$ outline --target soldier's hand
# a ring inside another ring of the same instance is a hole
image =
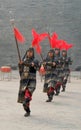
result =
[[[31,66],[33,67],[35,65],[32,61]]]
[[[18,65],[19,63],[19,65],[23,64],[23,61],[19,61]]]
[[[53,62],[53,66],[57,65],[55,64],[57,63]]]
[[[46,64],[46,62],[43,62],[44,67]]]

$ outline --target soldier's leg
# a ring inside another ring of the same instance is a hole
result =
[[[23,103],[24,111],[25,109],[26,113],[24,116],[29,116],[30,114],[30,101],[32,100],[32,96],[29,90],[27,89],[26,88],[25,95]]]
[[[55,87],[54,89],[56,93],[55,94],[56,96],[59,95],[61,87],[62,81],[60,78],[59,82],[57,79],[55,86]]]
[[[30,114],[30,102],[32,99],[32,95],[36,87],[36,81],[32,80],[31,80],[28,85],[27,89],[25,93],[25,99],[23,103],[24,111],[25,109],[26,113],[25,116],[29,116]]]
[[[55,89],[56,92],[55,95],[59,95],[61,86],[61,84],[57,84],[56,88]]]
[[[47,102],[51,102],[53,100],[54,92],[54,82],[51,82],[50,84],[49,82],[47,94],[48,98],[49,99],[45,101]]]
[[[17,102],[19,103],[23,103],[25,92],[26,87],[27,85],[26,86],[27,82],[28,81],[20,80],[20,85],[18,94],[18,98]]]
[[[47,99],[46,102],[51,102],[53,100],[54,92],[54,88],[52,87],[50,87],[47,93],[48,97],[48,101]]]
[[[62,85],[62,92],[65,92],[66,84],[67,83],[67,79],[64,79]]]

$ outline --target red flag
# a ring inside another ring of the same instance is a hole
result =
[[[66,49],[67,47],[67,42],[63,40],[62,43],[61,47],[59,48],[62,50],[68,50]]]
[[[32,45],[33,47],[37,46],[38,42],[38,39],[36,38],[32,40]]]
[[[73,47],[75,45],[71,44],[67,44],[67,49],[66,47],[67,50]]]
[[[46,32],[44,33],[39,34],[39,42],[41,42],[44,38],[48,36],[48,34]]]
[[[57,38],[55,48],[61,49],[63,44],[63,40],[60,39],[59,41]]]
[[[32,33],[33,37],[32,44],[33,48],[34,46],[38,46],[39,42],[40,42],[47,36],[49,35],[46,33],[39,34],[34,30],[36,29],[32,29]]]
[[[55,31],[52,35],[52,38],[57,39],[58,39],[58,35]]]
[[[36,33],[38,32],[35,31],[35,29],[32,29],[32,32],[33,38],[36,38],[40,35]]]
[[[19,28],[14,27],[14,31],[13,29],[14,33],[14,35],[16,38],[20,43],[24,43],[25,42],[25,38],[24,37],[18,29]]]
[[[56,32],[54,32],[51,37],[48,33],[48,36],[49,40],[51,47],[51,48],[55,48],[57,43],[57,40],[58,36]]]
[[[36,29],[32,29],[32,33],[33,37],[32,44],[33,47],[37,46],[39,41],[39,34],[36,34],[38,33],[34,30]]]
[[[67,50],[73,47],[73,44],[68,44],[67,42],[63,40],[62,47],[61,45],[61,50],[64,50],[62,49]]]
[[[42,52],[41,47],[39,44],[36,46],[36,52],[39,54],[41,54],[41,50]]]

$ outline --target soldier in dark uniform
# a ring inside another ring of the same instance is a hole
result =
[[[56,64],[54,60],[54,50],[50,50],[47,55],[46,59],[44,60],[43,65],[45,69],[46,73],[45,74],[45,78],[43,92],[46,92],[48,97],[48,101],[47,99],[46,102],[51,102],[53,98],[54,94],[54,89],[56,82],[54,82],[54,77],[56,77],[55,72],[54,74],[55,67],[56,69]]]
[[[66,85],[70,72],[69,64],[70,65],[72,65],[72,61],[70,57],[67,57],[67,51],[66,50],[62,50],[62,55],[63,69],[63,74],[64,74],[62,86],[62,92],[64,92],[66,87]]]
[[[32,99],[32,95],[34,91],[36,88],[36,73],[38,66],[38,61],[34,59],[34,50],[33,48],[29,48],[26,53],[26,55],[23,60],[23,61],[19,63],[20,77],[21,78],[20,81],[20,87],[18,97],[18,102],[23,104],[24,109],[26,112],[25,116],[29,116],[30,114],[30,102]]]
[[[54,50],[55,54],[55,56],[56,66],[57,76],[58,74],[57,80],[57,84],[55,88],[56,93],[54,94],[57,95],[60,93],[60,89],[61,85],[60,82],[58,84],[59,77],[61,70],[61,66],[60,53],[60,49],[59,48],[55,48],[55,52]]]

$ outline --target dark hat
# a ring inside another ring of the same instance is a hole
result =
[[[33,57],[32,55],[33,59],[35,54],[34,53],[34,49],[35,48],[31,47],[26,51],[29,52],[33,52]]]
[[[54,51],[55,50],[51,49],[47,52],[50,53],[54,53]]]
[[[60,49],[58,48],[56,48],[54,49],[60,51]]]
[[[62,50],[62,52],[66,52],[67,54],[67,50]]]
[[[34,52],[34,48],[32,47],[31,47],[26,51],[30,51]]]

